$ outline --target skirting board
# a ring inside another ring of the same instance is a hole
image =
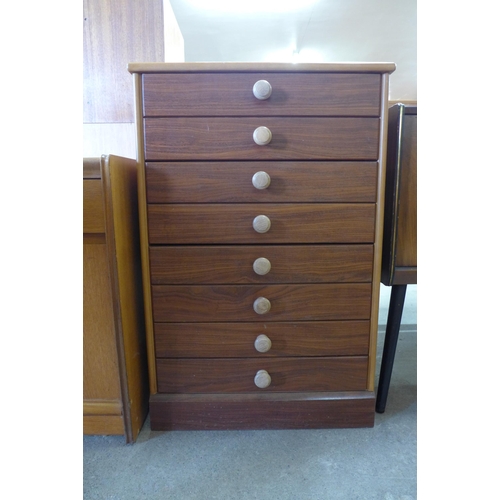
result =
[[[155,394],[150,396],[150,410],[151,430],[179,430],[298,429],[339,428],[374,427],[374,407],[375,401],[374,392],[364,391],[360,392],[326,393],[278,393],[256,394]]]

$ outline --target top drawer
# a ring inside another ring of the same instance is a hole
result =
[[[143,74],[143,102],[144,116],[150,117],[167,116],[276,116],[281,115],[294,116],[380,116],[381,74],[317,73],[171,73],[169,74]],[[254,84],[261,80],[268,81],[272,88],[270,97],[263,100],[256,98],[253,93]]]

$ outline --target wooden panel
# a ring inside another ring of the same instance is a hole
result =
[[[102,184],[100,180],[94,179],[96,180],[83,180],[83,233],[105,233],[105,220]]]
[[[296,73],[310,72],[363,73],[391,73],[395,71],[396,67],[395,63],[385,62],[331,63],[304,63],[270,62],[205,62],[165,63],[135,62],[137,63],[129,63],[128,68],[129,72],[138,73],[181,72],[191,73],[206,72],[248,72],[252,73],[259,72],[289,72]]]
[[[121,400],[87,400],[83,402],[83,415],[122,415],[122,404]]]
[[[147,74],[143,76],[144,96],[144,116],[216,116],[246,115],[259,116],[285,115],[336,116],[379,116],[380,75],[373,74],[297,73],[209,73],[173,74]],[[266,100],[260,100],[253,96],[252,88],[258,80],[266,80],[272,85],[272,95]]]
[[[121,399],[113,311],[111,285],[109,281],[108,260],[106,245],[92,244],[84,244],[83,250],[83,399]]]
[[[126,0],[84,0],[83,5],[84,84],[83,99],[83,121],[87,123],[134,122],[133,101],[133,85],[126,65],[131,61],[164,61],[163,12],[162,0],[151,0],[145,3]],[[110,151],[101,151],[102,154]]]
[[[401,152],[401,172],[399,196],[399,211],[397,223],[397,249],[395,265],[400,267],[405,266],[417,266],[417,115],[405,114],[403,128]]]
[[[371,312],[370,317],[371,321],[367,390],[374,391],[376,365],[377,357],[377,344],[380,286],[382,251],[382,243],[384,220],[383,221],[384,207],[384,196],[386,172],[386,162],[387,144],[386,144],[388,120],[387,111],[387,103],[389,91],[389,77],[387,73],[382,76],[382,85],[380,98],[382,110],[380,120],[379,167],[377,183],[378,187],[377,192],[376,212],[374,236],[374,262],[372,280],[373,285],[371,300]]]
[[[101,179],[101,157],[83,157],[83,179]]]
[[[103,166],[105,192],[109,215],[112,219],[109,225],[109,240],[114,250],[110,265],[116,299],[116,327],[119,338],[119,348],[123,385],[127,387],[123,398],[127,403],[125,417],[128,441],[134,441],[148,413],[148,381],[144,323],[144,309],[142,293],[142,277],[141,273],[137,189],[137,161],[110,155],[105,158]]]
[[[104,415],[83,415],[83,435],[124,435],[124,425],[122,416]]]
[[[284,160],[288,159],[309,160],[335,159],[340,160],[378,160],[379,118],[308,118],[298,117],[293,119],[273,117],[257,118],[252,117],[238,118],[182,118],[145,118],[145,160],[250,160],[254,159],[273,160]],[[267,126],[273,134],[272,141],[266,146],[256,145],[253,140],[253,131],[260,126]]]
[[[157,285],[152,287],[153,303],[153,314],[155,322],[190,322],[275,321],[322,321],[349,319],[370,319],[371,284],[319,284],[317,285],[223,285],[211,286]],[[254,301],[260,297],[266,297],[271,303],[271,310],[266,314],[257,314],[253,308]]]
[[[311,391],[362,390],[366,389],[367,357],[360,357],[276,358],[248,359],[158,359],[157,363],[159,392],[170,393],[205,393],[266,392]],[[254,378],[258,370],[266,370],[271,377],[271,385],[262,390],[255,385]]]
[[[374,239],[375,204],[284,204],[192,205],[171,205],[148,205],[150,244],[219,243],[252,243],[372,243]],[[257,233],[252,227],[253,219],[259,215],[266,215],[271,221],[271,229],[266,233]]]
[[[397,267],[397,265],[394,269],[392,285],[415,284],[417,283],[417,267]]]
[[[317,321],[313,322],[283,323],[272,322],[262,323],[156,323],[155,334],[156,356],[161,357],[204,357],[209,358],[232,357],[318,356],[351,355],[368,355],[369,321],[349,321],[327,322]],[[272,348],[266,353],[258,352],[254,346],[255,339],[260,335],[265,335],[272,341]]]
[[[373,262],[373,245],[310,245],[276,246],[263,245],[261,246],[170,246],[150,248],[151,280],[153,284],[225,284],[280,283],[339,282],[370,282]],[[271,264],[271,270],[265,275],[257,275],[253,269],[254,260],[262,257],[268,259]]]
[[[389,130],[387,142],[388,151],[383,243],[383,251],[381,281],[388,287],[394,284],[407,284],[416,283],[417,249],[417,110],[416,106],[407,107],[401,104],[397,104],[389,109]],[[408,272],[402,273],[404,267],[412,268]]]
[[[293,393],[205,394],[172,395],[156,394],[151,397],[150,406],[151,430],[156,431],[179,430],[217,430],[256,429],[300,429],[374,427],[374,393],[364,391],[353,393]]]
[[[291,161],[287,162],[206,162],[188,163],[184,162],[156,163],[149,162],[146,166],[148,203],[199,203],[284,202],[375,202],[377,166],[376,162],[324,162],[316,163]],[[271,185],[265,189],[256,189],[252,183],[253,174],[264,170],[271,178]]]
[[[84,233],[83,236],[83,243],[84,245],[89,244],[99,244],[103,245],[106,244],[106,234],[104,233]]]

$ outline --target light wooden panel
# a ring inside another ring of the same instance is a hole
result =
[[[133,61],[161,62],[165,61],[180,62],[184,61],[184,41],[172,9],[168,0],[150,0],[146,2],[138,2],[134,0],[84,0],[83,5],[84,84],[83,89],[83,157],[93,157],[108,154],[132,158],[136,158],[136,137],[134,123],[134,101],[133,78],[127,70],[127,65]]]
[[[378,187],[376,209],[375,235],[373,276],[372,280],[373,286],[372,294],[371,313],[370,344],[369,352],[367,390],[373,392],[375,383],[375,370],[377,347],[378,321],[380,289],[379,285],[381,274],[381,269],[384,219],[384,202],[387,150],[386,140],[388,128],[388,116],[386,104],[387,104],[389,91],[389,75],[385,73],[382,77],[381,108],[382,110],[380,122],[379,147],[379,156]]]
[[[147,415],[148,383],[145,338],[139,239],[137,188],[137,164],[135,160],[111,156],[107,156],[103,164],[105,193],[108,215],[112,220],[109,225],[109,239],[113,249],[112,276],[115,295],[119,301],[115,304],[116,326],[119,333],[122,371],[122,384],[126,384],[126,398],[129,408],[126,424],[133,441],[135,439]]]
[[[84,416],[93,415],[93,416],[116,415],[122,415],[122,404],[120,400],[88,400],[83,402],[83,412]]]
[[[84,347],[83,374],[83,393],[84,399],[120,399],[121,397],[118,368],[118,360],[116,346],[111,289],[108,276],[108,258],[105,244],[84,244],[83,249],[83,326],[85,334],[83,340]]]
[[[83,418],[83,434],[88,435],[124,435],[124,425],[122,416],[106,415],[85,415]]]
[[[83,181],[83,233],[105,233],[105,222],[103,197],[101,181],[97,179],[88,179]]]
[[[159,62],[164,60],[163,13],[163,0],[150,0],[146,2],[139,2],[131,0],[83,0],[84,27],[83,25],[84,64],[83,121],[87,123],[134,122],[133,99],[133,84],[131,76],[127,71],[127,64],[132,61],[154,61]]]

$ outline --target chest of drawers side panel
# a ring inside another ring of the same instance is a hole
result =
[[[135,103],[135,117],[137,129],[137,178],[139,225],[142,275],[144,306],[144,317],[146,337],[146,342],[148,366],[149,386],[150,394],[157,394],[156,359],[154,337],[154,325],[152,309],[149,252],[148,219],[146,177],[144,151],[145,146],[144,137],[143,122],[141,118],[143,113],[142,105],[143,99],[142,76],[140,73],[133,74],[134,81]]]
[[[376,208],[374,256],[372,287],[371,322],[369,359],[368,366],[367,391],[374,391],[375,381],[375,371],[377,343],[380,288],[383,242],[385,189],[386,173],[386,166],[387,146],[386,141],[388,126],[388,115],[387,108],[388,104],[389,82],[389,74],[382,74],[381,104],[379,158],[378,185]]]

